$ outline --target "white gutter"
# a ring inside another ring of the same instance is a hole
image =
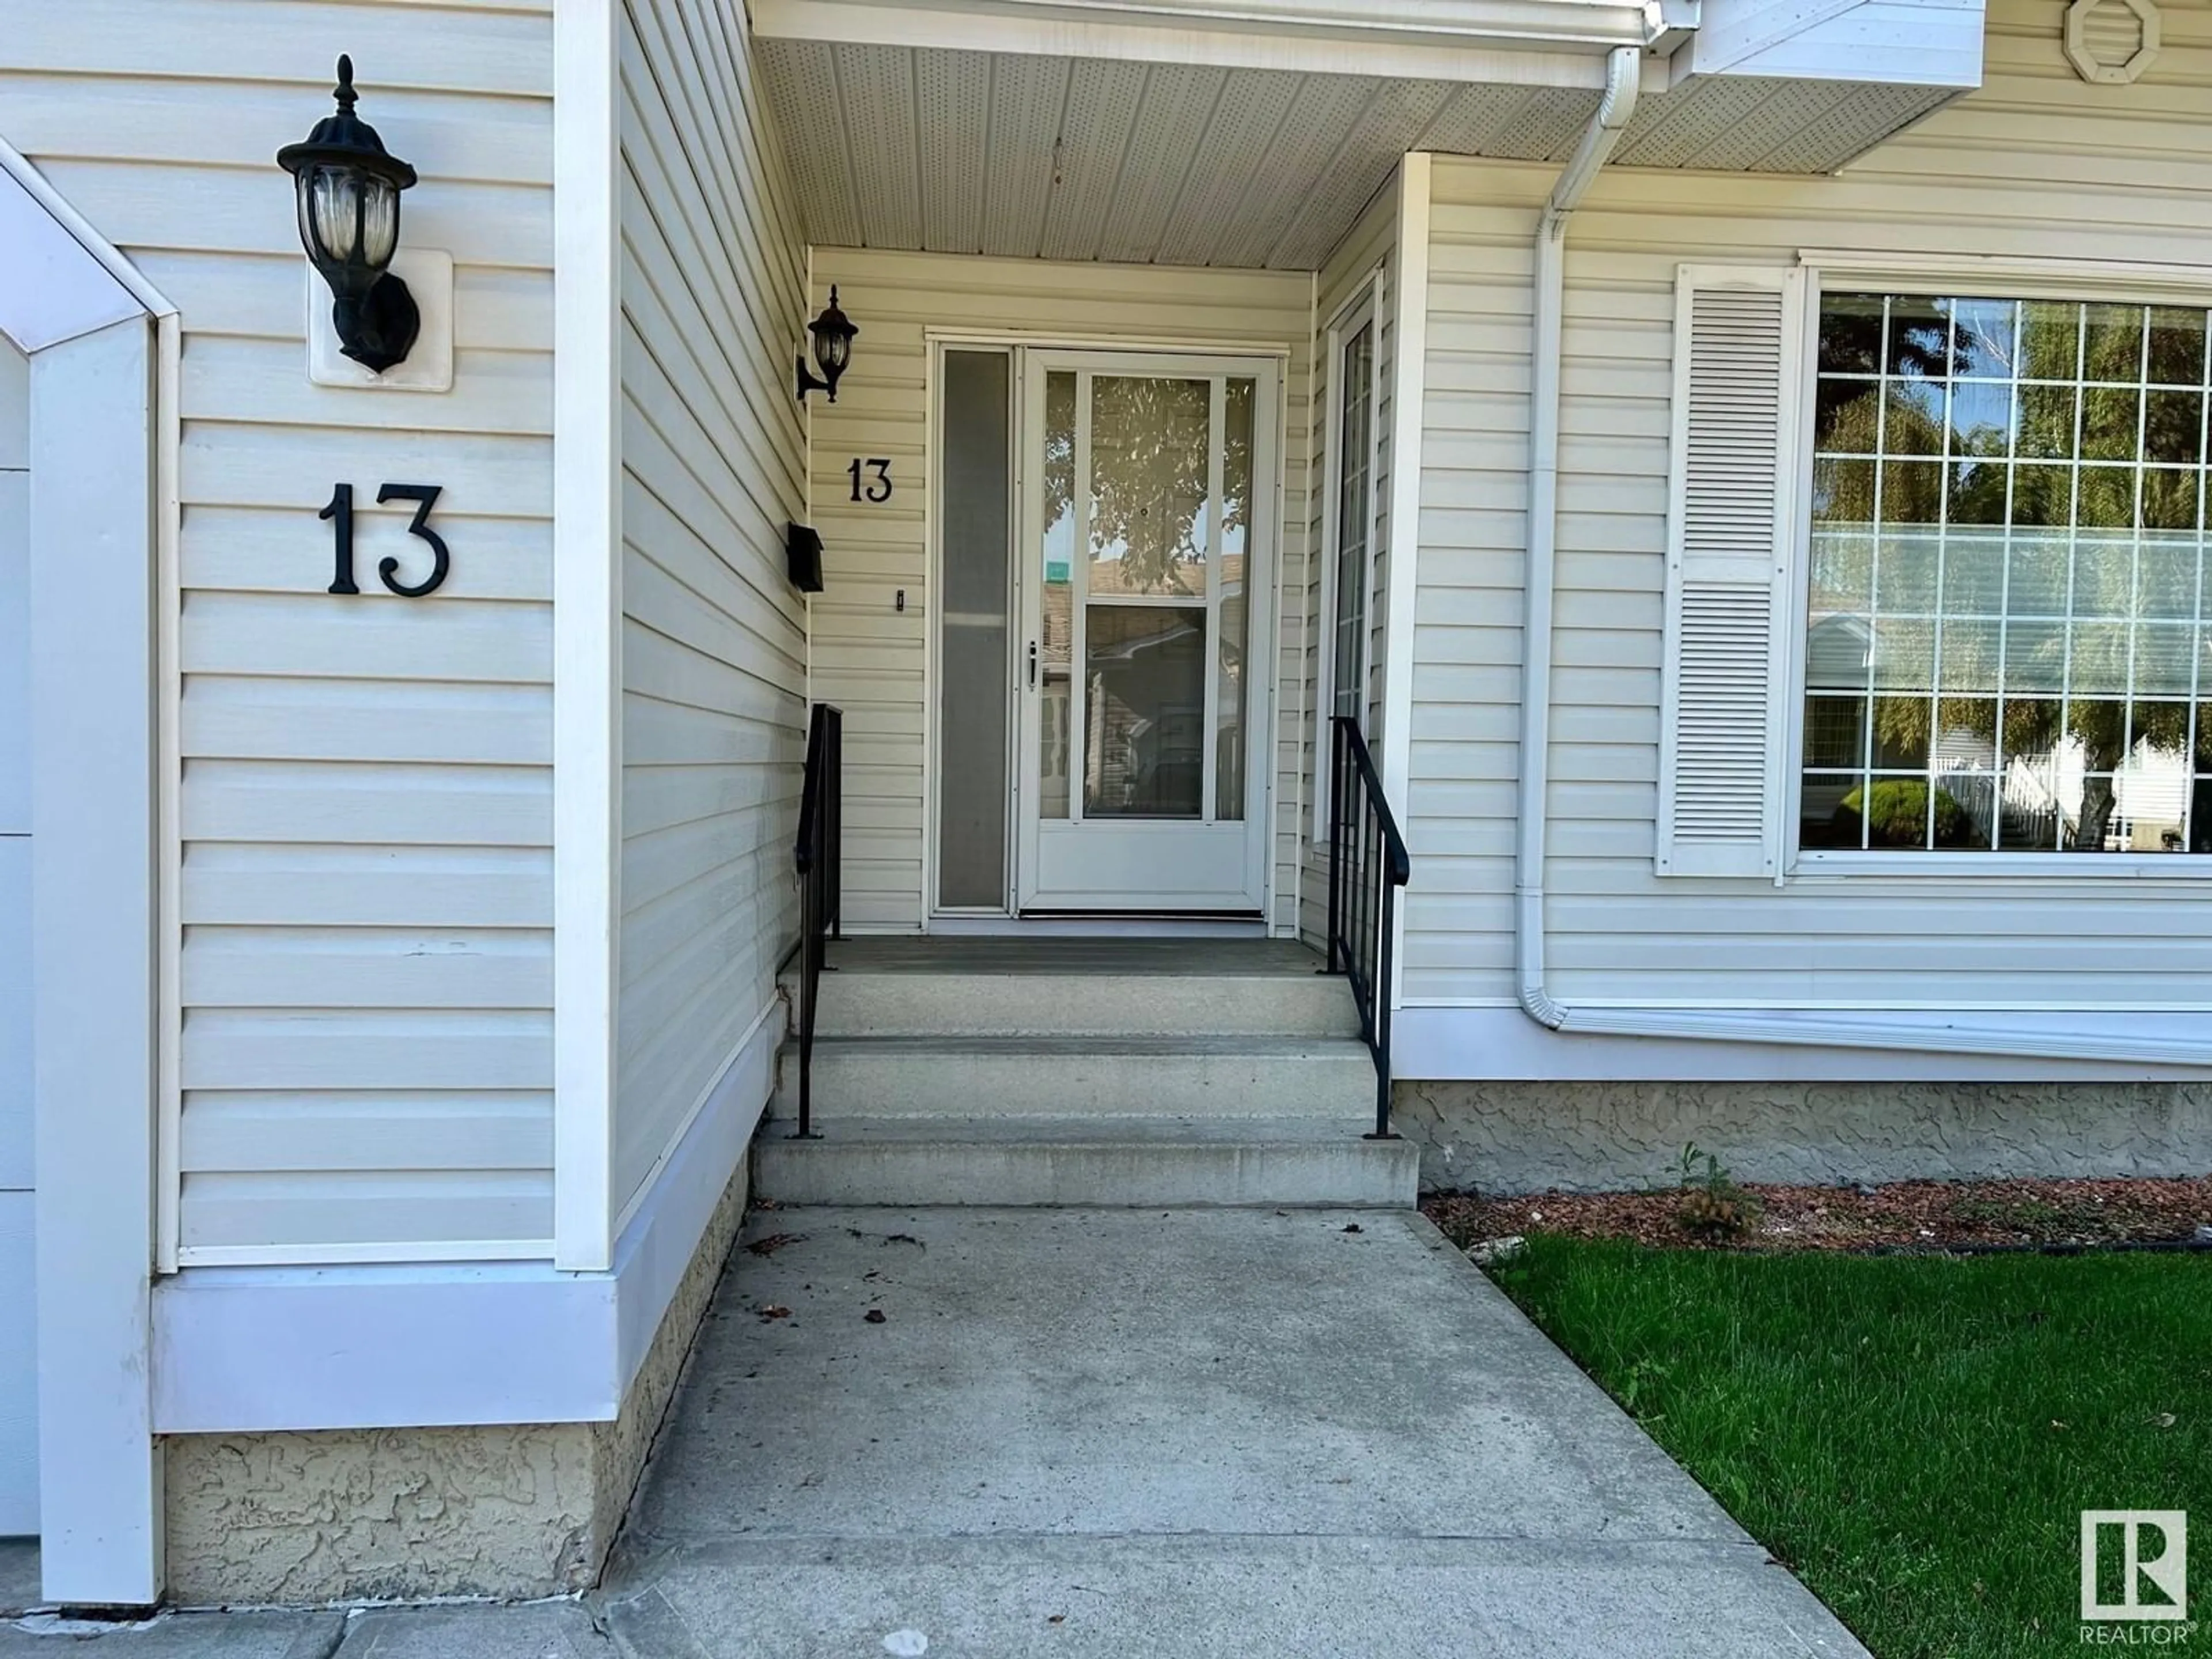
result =
[[[1519,797],[1516,866],[1516,978],[1521,1005],[1531,1016],[1553,1030],[1566,1026],[1570,1012],[1550,998],[1545,988],[1544,883],[1551,695],[1551,649],[1555,571],[1565,240],[1571,215],[1618,143],[1635,110],[1640,84],[1641,52],[1624,46],[1607,55],[1606,92],[1540,214],[1534,241],[1532,307],[1531,440],[1522,634]]]
[[[1555,1000],[1547,989],[1545,890],[1553,602],[1555,580],[1565,237],[1572,213],[1619,141],[1637,106],[1641,53],[1626,46],[1609,53],[1604,98],[1541,211],[1534,246],[1529,481],[1523,623],[1515,902],[1516,989],[1521,1009],[1546,1027],[1563,1033],[1765,1044],[1856,1048],[2202,1066],[2212,1062],[2212,1041],[2054,1028],[2055,1022],[2031,1021],[2032,1030],[1997,1023],[1976,1025],[1970,1012],[1939,1025],[1869,1012],[1570,1006]]]

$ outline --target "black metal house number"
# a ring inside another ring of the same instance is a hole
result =
[[[380,561],[377,573],[384,584],[392,593],[409,598],[422,598],[435,591],[447,578],[451,563],[449,549],[439,532],[428,527],[428,520],[443,486],[386,483],[380,486],[376,499],[379,504],[404,500],[416,504],[407,533],[423,541],[432,551],[431,572],[419,583],[398,580],[399,560],[389,555]],[[355,580],[353,485],[337,483],[331,501],[319,512],[319,519],[333,522],[335,568],[333,580],[326,591],[331,594],[355,595],[361,592]]]
[[[847,470],[851,480],[851,501],[879,504],[891,499],[893,493],[890,459],[879,458],[860,459],[855,457]],[[864,486],[863,466],[873,473]]]

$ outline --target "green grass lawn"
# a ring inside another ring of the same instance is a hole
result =
[[[1535,1237],[1520,1257],[1492,1271],[1511,1297],[1883,1659],[2003,1659],[2079,1650],[2079,1512],[2086,1508],[2185,1510],[2200,1529],[2191,1609],[2202,1626],[2184,1651],[2212,1650],[2212,1257],[2143,1255],[1963,1259],[1700,1252]]]

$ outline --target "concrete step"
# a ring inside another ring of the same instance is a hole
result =
[[[1364,1140],[1355,1120],[1325,1124],[1304,1118],[891,1118],[839,1115],[817,1119],[821,1139],[796,1141],[783,1121],[766,1125],[754,1145],[753,1194],[783,1205],[1092,1206],[1301,1206],[1410,1207],[1417,1200],[1419,1153],[1413,1142]]]
[[[1139,975],[993,971],[878,972],[845,969],[823,975],[817,1036],[1290,1036],[1349,1037],[1358,1034],[1358,1015],[1345,981],[1305,969],[1245,975],[1155,973]]]
[[[1030,1117],[1185,1116],[1307,1119],[1357,1127],[1371,1109],[1376,1079],[1370,1054],[1358,1039],[1293,1036],[884,1036],[817,1037],[813,1060],[813,1097],[817,1117]],[[795,1113],[798,1061],[795,1042],[786,1045],[776,1110]]]

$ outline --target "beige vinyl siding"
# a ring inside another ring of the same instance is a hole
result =
[[[1800,248],[2212,264],[2212,228],[2201,206],[2212,179],[2201,116],[2212,77],[2212,9],[2166,7],[2166,49],[2135,87],[2091,87],[2076,79],[2062,54],[2063,8],[2054,0],[1998,0],[1991,6],[1988,85],[1831,178],[1607,172],[1575,220],[1568,245],[1549,851],[1550,990],[1560,999],[1718,1005],[2202,1005],[2212,958],[2212,917],[2197,882],[2084,877],[1796,877],[1788,884],[1660,878],[1654,872],[1674,284],[1679,263],[1793,264]],[[1440,160],[1437,166],[1412,785],[1413,886],[1407,896],[1407,1000],[1510,1002],[1512,849],[1528,416],[1529,240],[1551,170]],[[2002,277],[1962,278],[1957,291],[2005,291]]]
[[[1308,275],[1046,262],[816,247],[812,255],[815,307],[825,303],[832,283],[860,332],[836,404],[813,398],[811,502],[824,545],[825,591],[811,603],[812,695],[845,709],[844,915],[849,927],[912,932],[923,924],[926,827],[926,683],[931,619],[928,538],[929,329],[949,330],[1047,343],[1079,343],[1285,352],[1286,456],[1309,455],[1312,280]],[[1278,624],[1278,651],[1286,685],[1277,706],[1275,925],[1293,926],[1303,702],[1296,694],[1305,647],[1297,627]],[[1287,470],[1279,567],[1295,582],[1305,568],[1308,471],[1303,461]],[[854,457],[890,459],[895,489],[889,502],[852,504],[847,469]]]
[[[550,1253],[550,15],[548,3],[353,5],[0,0],[0,131],[179,307],[183,331],[179,659],[182,867],[180,1237],[184,1261],[542,1255]],[[456,264],[455,385],[450,395],[395,394],[313,387],[305,374],[303,271],[288,179],[272,154],[324,112],[338,52],[356,57],[365,116],[422,174],[404,204],[404,245],[450,251]],[[450,580],[420,601],[386,593],[375,572],[386,554],[422,569],[403,505],[374,505],[384,481],[442,485],[433,521],[453,550]],[[359,598],[331,597],[331,531],[315,518],[338,481],[355,486]]]
[[[803,768],[805,714],[805,610],[784,576],[785,524],[803,518],[805,435],[789,385],[791,356],[804,331],[805,260],[739,9],[676,0],[624,0],[621,28],[623,686],[621,921],[612,1197],[618,1218],[640,1194],[775,994],[775,970],[798,925],[790,860]]]
[[[1340,399],[1329,334],[1330,322],[1365,288],[1371,288],[1380,396],[1371,414],[1374,462],[1369,487],[1373,516],[1368,596],[1370,710],[1366,728],[1370,739],[1377,737],[1387,607],[1382,583],[1387,569],[1390,441],[1388,412],[1395,374],[1394,299],[1397,236],[1397,178],[1394,171],[1316,277],[1316,356],[1310,489],[1309,562],[1285,608],[1292,618],[1285,631],[1297,635],[1297,688],[1304,700],[1300,729],[1304,836],[1299,932],[1316,944],[1326,942],[1328,862],[1322,843],[1329,829],[1323,799],[1330,757],[1327,713],[1318,703],[1325,655],[1334,650],[1333,597],[1325,570],[1334,554],[1330,483],[1340,462],[1329,442],[1331,410]]]

